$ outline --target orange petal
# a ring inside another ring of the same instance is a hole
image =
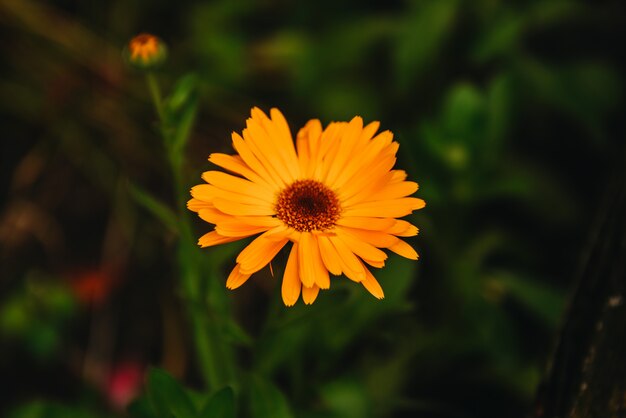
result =
[[[298,244],[294,243],[287,262],[282,283],[281,292],[283,301],[286,306],[293,306],[297,301],[300,295],[301,287],[301,281],[298,275]]]
[[[341,145],[341,139],[345,132],[348,126],[348,122],[335,122],[329,124],[322,134],[320,141],[320,148],[318,158],[323,162],[316,167],[314,178],[325,182],[328,173],[334,164]]]
[[[409,244],[402,240],[398,239],[397,243],[387,248],[390,250],[403,257],[410,259],[417,260],[419,256],[417,253]]]
[[[275,188],[275,186],[271,186],[266,180],[248,166],[241,157],[218,153],[214,153],[209,156],[209,161],[218,166],[229,171],[242,176],[255,183],[263,185],[271,189]]]
[[[203,209],[214,208],[213,204],[208,202],[203,201],[195,198],[191,198],[187,203],[187,208],[192,211],[194,212],[198,212]]]
[[[416,182],[406,181],[401,182],[393,184],[387,186],[372,194],[366,198],[361,201],[368,201],[387,200],[400,198],[408,196],[414,193],[418,190],[418,185]]]
[[[358,239],[379,248],[387,248],[397,242],[397,238],[394,236],[386,232],[365,230],[363,229],[358,229],[343,227],[343,229],[349,232]]]
[[[237,264],[228,277],[226,283],[226,287],[231,290],[239,287],[246,282],[251,275],[249,274],[245,274],[241,273],[239,264]]]
[[[301,234],[299,245],[298,257],[299,267],[299,274],[303,284],[306,287],[311,287],[315,281],[315,270],[313,264],[312,256],[313,238],[311,233],[305,232]]]
[[[384,299],[384,293],[382,288],[379,283],[368,269],[364,267],[365,273],[365,279],[361,283],[373,296],[379,299]]]
[[[209,208],[205,208],[198,211],[198,214],[201,219],[209,223],[216,224],[220,222],[231,221],[235,219],[233,216],[224,213],[218,210],[213,207]]]
[[[264,232],[269,229],[266,227],[258,227],[247,225],[238,221],[232,221],[221,222],[216,225],[215,231],[222,236],[237,237],[241,238],[246,237]]]
[[[206,202],[210,202],[214,199],[214,195],[211,194],[206,191],[207,188],[211,188],[209,184],[200,184],[194,186],[190,189],[190,193],[193,198]]]
[[[251,110],[252,120],[253,124],[257,124],[260,129],[267,139],[267,145],[273,146],[272,153],[277,156],[282,161],[292,180],[298,178],[300,174],[300,170],[293,143],[288,126],[284,126],[269,118],[258,108],[256,107]],[[280,115],[279,117],[286,123],[284,118],[277,109],[272,109],[274,116]],[[251,123],[247,126],[251,127]]]
[[[291,238],[293,234],[294,230],[281,222],[280,224],[274,227],[265,234],[265,238],[273,240],[279,240],[285,238]],[[292,239],[292,241],[296,241]]]
[[[391,227],[395,224],[396,220],[392,218],[385,218],[363,217],[341,217],[337,222],[338,225],[354,228],[369,230],[377,230],[382,231],[386,230]]]
[[[340,199],[344,201],[353,196],[358,195],[369,194],[372,187],[378,187],[378,180],[385,176],[396,163],[396,159],[394,155],[380,156],[368,165],[360,165],[366,162],[359,162],[359,168],[351,178],[342,185],[336,184],[335,186],[340,188]],[[358,160],[355,160],[348,169],[356,165]]]
[[[269,216],[239,216],[231,218],[247,225],[271,228],[276,227],[284,224],[279,219]]]
[[[284,183],[277,177],[268,171],[268,170],[255,154],[248,143],[237,133],[232,133],[233,146],[246,164],[274,187],[274,188],[283,187]]]
[[[315,270],[315,283],[319,288],[324,289],[330,289],[330,279],[328,270],[327,270],[321,257],[320,249],[320,245],[317,237],[313,234],[313,244],[312,249],[313,263]]]
[[[274,209],[269,205],[251,205],[243,204],[224,199],[215,198],[213,203],[217,209],[227,214],[235,216],[263,216],[274,215],[275,213]]]
[[[342,216],[362,216],[385,217],[400,217],[405,216],[411,213],[415,210],[421,209],[425,206],[425,202],[421,199],[417,198],[408,197],[398,199],[361,203],[347,208]]]
[[[394,226],[386,231],[387,232],[396,236],[409,237],[417,235],[419,233],[419,229],[413,225],[406,221],[402,220],[396,220]]]
[[[327,184],[333,187],[337,178],[343,170],[345,170],[347,163],[354,155],[354,151],[363,128],[363,121],[361,117],[354,117],[348,125],[341,138],[337,155],[333,158],[332,163],[325,179]]]
[[[404,181],[407,177],[407,173],[403,170],[393,170],[391,171],[392,175],[392,178],[391,182],[397,182]]]
[[[373,267],[377,268],[381,268],[385,266],[385,262],[383,261],[375,261],[371,260],[363,259],[364,262]]]
[[[367,182],[360,185],[358,189],[351,184],[343,187],[339,193],[341,195],[340,199],[344,207],[349,207],[369,198],[373,194],[390,184],[394,174],[389,171],[385,171],[393,162],[393,160],[388,160],[384,165],[378,167],[380,172],[369,178]],[[364,173],[363,177],[369,175]]]
[[[349,248],[353,253],[362,258],[375,261],[383,261],[387,259],[387,255],[382,251],[374,246],[364,241],[358,239],[345,230],[339,227],[336,230],[338,238],[342,240]]]
[[[280,139],[269,134],[267,130],[263,127],[261,121],[254,117],[254,108],[253,110],[253,117],[247,120],[246,126],[250,136],[258,150],[264,154],[259,157],[263,162],[263,157],[270,164],[286,183],[289,184],[294,181],[299,172],[299,168],[296,161],[291,161],[287,155],[285,150],[280,148]],[[267,117],[263,114],[266,119]],[[260,112],[262,112],[256,108]]]
[[[347,187],[346,192],[352,190],[351,194],[363,188],[363,184],[368,184],[372,181],[368,179],[363,183],[363,177],[368,177],[377,178],[392,168],[395,162],[395,153],[397,150],[397,145],[392,145],[393,135],[388,131],[384,131],[360,149],[355,150],[355,154],[352,159],[348,161],[335,183],[335,187]]]
[[[283,186],[289,184],[289,176],[276,161],[277,156],[272,151],[270,146],[266,143],[262,142],[262,139],[255,137],[247,127],[242,133],[245,141],[249,148],[263,165],[278,185]]]
[[[276,108],[272,108],[270,111],[271,120],[276,128],[282,135],[281,137],[283,140],[282,146],[283,146],[288,150],[291,155],[295,157],[295,151],[292,138],[290,129],[286,120],[282,113]]]
[[[319,151],[318,151],[321,157],[326,157],[330,153],[331,149],[336,146],[339,142],[340,135],[342,135],[345,129],[349,124],[345,122],[330,122],[324,130],[320,139],[320,143],[321,147]]]
[[[245,248],[241,252],[236,259],[237,263],[241,264],[241,271],[247,274],[251,274],[259,270],[269,263],[288,241],[288,239],[284,238],[280,240],[267,239],[264,234],[254,240]]]
[[[371,140],[374,135],[378,130],[380,126],[380,121],[373,121],[364,127],[358,140],[358,144],[367,145]]]
[[[302,129],[298,132],[297,137],[298,157],[302,173],[305,178],[312,178],[316,168],[321,162],[322,157],[319,152],[320,146],[320,137],[322,133],[322,129],[320,121],[316,119],[308,121]]]
[[[335,248],[332,244],[327,236],[318,236],[317,238],[319,246],[320,254],[326,268],[330,272],[335,275],[340,275],[342,271],[339,256]]]
[[[356,256],[342,240],[335,236],[336,237],[329,237],[329,239],[337,251],[343,273],[350,279],[357,282],[362,281],[365,277],[364,268],[362,264]]]
[[[274,204],[274,199],[269,200],[241,193],[238,191],[234,191],[223,189],[209,184],[209,188],[208,192],[212,194],[213,198],[220,198],[233,201],[233,202],[251,205],[267,206],[272,207]]]
[[[302,295],[304,303],[308,305],[312,304],[315,300],[316,299],[319,292],[319,288],[316,284],[311,287],[307,287],[303,286],[302,289]]]
[[[238,237],[226,237],[219,235],[216,231],[212,231],[199,238],[198,243],[202,248],[235,241],[236,241],[242,238]]]
[[[219,171],[207,171],[202,174],[202,178],[208,183],[220,189],[234,193],[243,195],[272,204],[275,200],[274,191],[267,187],[233,175]]]

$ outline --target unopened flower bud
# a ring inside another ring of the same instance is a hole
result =
[[[124,49],[123,54],[127,62],[134,67],[144,70],[151,70],[160,66],[167,59],[167,48],[164,42],[159,38],[151,34],[143,33],[133,37]]]

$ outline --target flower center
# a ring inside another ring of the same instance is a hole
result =
[[[308,180],[298,180],[279,193],[275,209],[277,217],[287,225],[301,232],[320,231],[327,230],[333,227],[338,219],[341,211],[339,200],[334,192],[322,183],[314,180],[306,179]]]

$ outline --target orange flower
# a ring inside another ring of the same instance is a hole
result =
[[[301,295],[306,304],[313,303],[321,289],[330,288],[330,274],[344,276],[363,285],[371,294],[380,299],[384,297],[383,290],[366,265],[382,268],[388,255],[379,248],[387,249],[407,258],[416,260],[418,256],[414,249],[400,238],[417,235],[418,229],[407,221],[397,219],[425,206],[423,199],[408,196],[418,190],[417,182],[406,181],[405,171],[393,169],[399,144],[393,141],[393,133],[386,131],[376,134],[380,123],[373,122],[365,126],[359,116],[348,122],[331,123],[323,130],[319,120],[311,120],[298,133],[295,148],[287,122],[279,110],[272,109],[269,117],[258,108],[253,108],[242,136],[233,132],[232,139],[237,155],[211,154],[208,160],[233,174],[217,171],[206,171],[202,177],[207,182],[192,188],[188,207],[208,223],[215,224],[215,230],[199,238],[199,246],[206,247],[233,241],[259,234],[237,257],[236,264],[225,285],[232,290],[240,286],[254,273],[265,267],[289,241],[293,243],[282,281],[282,298],[286,306],[293,306]]]
[[[131,39],[124,52],[128,62],[137,67],[144,69],[154,68],[163,63],[167,56],[167,49],[164,43],[157,37],[151,34],[146,33],[142,33]]]

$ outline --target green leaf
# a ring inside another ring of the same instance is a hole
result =
[[[166,100],[166,104],[168,112],[176,113],[191,101],[194,100],[198,82],[198,77],[194,74],[187,74],[179,79],[175,85],[171,94]]]
[[[134,418],[157,418],[156,413],[149,399],[145,395],[133,400],[127,409],[128,413]]]
[[[195,74],[187,74],[180,79],[176,83],[170,96],[165,99],[164,112],[165,128],[163,133],[166,140],[166,144],[168,148],[169,157],[176,161],[182,161],[183,157],[182,152],[189,138],[195,119],[197,111],[198,97],[197,89],[198,79]]]
[[[156,368],[151,368],[148,374],[148,390],[147,388],[148,397],[158,417],[163,418],[185,418],[196,416],[196,411],[191,401],[185,392],[184,388],[172,377],[164,371]]]
[[[293,416],[287,401],[282,392],[268,380],[254,374],[250,380],[250,404],[251,416],[254,418],[292,418]]]
[[[177,232],[178,230],[178,223],[177,218],[173,211],[166,205],[158,200],[146,191],[129,181],[128,184],[128,189],[131,197],[141,206],[148,211],[172,231]]]
[[[174,121],[175,124],[173,141],[172,145],[174,152],[181,152],[188,140],[194,123],[197,112],[197,99],[195,99],[186,104]]]
[[[209,400],[200,414],[200,418],[235,418],[235,398],[234,393],[231,387],[224,387],[224,388],[215,393]]]

